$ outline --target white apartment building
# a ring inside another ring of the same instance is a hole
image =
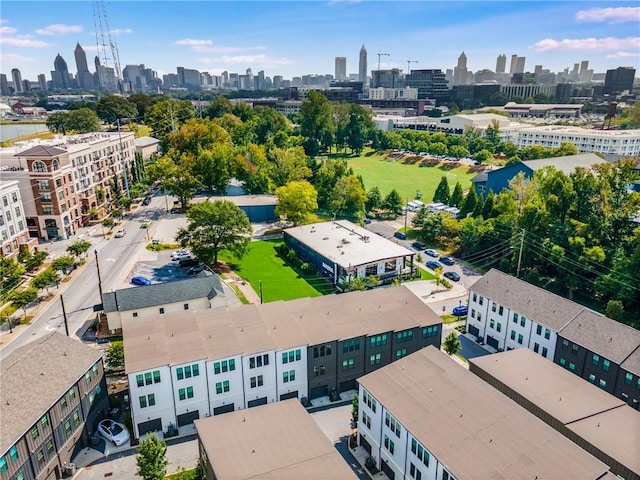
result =
[[[606,155],[627,156],[635,156],[640,155],[640,130],[609,130],[589,129],[566,126],[546,125],[548,126],[528,127],[519,130],[516,143],[519,149],[533,145],[540,145],[546,148],[557,148],[563,143],[571,143],[575,145],[580,153],[599,152]]]
[[[584,307],[547,291],[499,271],[493,268],[473,285],[469,291],[467,326],[467,331],[497,351],[511,350],[518,348],[528,348],[553,362],[557,340],[557,333],[573,319]]]
[[[0,181],[0,256],[7,257],[16,257],[22,248],[27,248],[32,251],[38,244],[38,240],[29,237],[24,209],[19,188],[19,181]]]
[[[369,99],[378,100],[394,100],[403,99],[418,100],[418,89],[410,87],[398,88],[393,88],[377,87],[369,89]]]
[[[435,348],[427,347],[365,376],[359,379],[359,416],[357,428],[359,444],[375,459],[376,465],[388,478],[420,480],[451,480],[467,478],[483,479],[488,478],[568,478],[599,479],[608,474],[608,467],[555,430]]]
[[[133,430],[136,437],[152,431],[167,431],[171,425],[179,427],[198,419],[288,399],[328,395],[329,390],[348,391],[356,388],[356,378],[428,345],[440,346],[442,320],[404,286],[379,290],[301,299],[295,301],[171,313],[165,315],[123,319],[123,333],[127,374],[129,379]]]

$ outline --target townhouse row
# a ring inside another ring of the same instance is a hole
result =
[[[2,362],[0,370],[0,480],[23,480],[60,479],[67,473],[65,467],[80,448],[88,445],[90,435],[96,431],[97,423],[109,412],[109,405],[101,352],[58,333],[53,333],[42,339],[33,341],[8,355]]]
[[[442,334],[442,320],[404,286],[266,304],[164,314],[161,322],[155,317],[123,319],[123,334],[127,373],[129,380],[134,433],[138,436],[154,431],[167,431],[170,427],[187,425],[198,419],[292,398],[311,399],[357,389],[357,378],[429,345],[439,348]]]
[[[588,309],[583,306],[494,269],[486,274],[469,289],[469,312],[466,323],[467,332],[498,351],[527,348],[620,398],[636,409],[640,408],[640,331]]]

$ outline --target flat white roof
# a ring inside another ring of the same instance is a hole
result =
[[[381,237],[372,232],[345,220],[319,223],[290,228],[284,231],[297,240],[330,260],[346,269],[346,268],[369,264],[388,259],[415,255],[415,252],[387,239]]]

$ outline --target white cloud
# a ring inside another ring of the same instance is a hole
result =
[[[53,24],[43,28],[35,30],[39,35],[54,36],[63,35],[73,33],[79,33],[83,31],[83,27],[79,25]]]
[[[34,39],[28,35],[21,35],[23,36],[9,37],[0,36],[0,44],[5,45],[16,47],[25,48],[38,48],[49,47],[53,45],[43,41]]]
[[[640,7],[617,7],[613,8],[596,8],[578,11],[576,15],[576,20],[584,22],[595,22],[599,23],[604,22],[617,23],[632,22],[636,22],[640,21]]]
[[[617,50],[640,49],[640,37],[634,37],[620,38],[609,37],[605,38],[565,39],[559,40],[548,38],[540,41],[529,47],[537,52],[556,51],[590,51]]]
[[[640,56],[640,55],[637,51],[636,53],[631,52],[627,52],[621,51],[611,54],[607,55],[606,58],[615,59],[621,58],[636,57]]]
[[[187,39],[182,39],[174,42],[173,44],[179,46],[187,46],[191,47],[200,46],[204,46],[213,45],[213,42],[210,40],[201,40],[193,39],[185,38]]]
[[[247,55],[229,56],[225,55],[220,58],[220,63],[233,64],[243,64],[267,67],[270,67],[286,65],[291,65],[295,63],[293,60],[285,57],[276,57],[263,54],[257,55]]]
[[[230,46],[214,45],[213,41],[209,40],[192,39],[186,38],[174,42],[173,45],[180,46],[187,46],[192,50],[199,53],[208,53],[227,54],[245,51],[266,50],[266,47],[262,46],[254,46],[240,47]]]
[[[110,30],[110,33],[117,36],[118,35],[130,34],[133,33],[133,30],[129,28],[125,28],[127,29],[114,29]]]
[[[0,26],[0,34],[3,35],[11,35],[16,33],[17,31],[15,28],[6,26],[2,26],[1,28]]]
[[[2,53],[0,56],[0,63],[6,65],[16,65],[31,64],[35,62],[33,58],[17,54],[11,53]]]

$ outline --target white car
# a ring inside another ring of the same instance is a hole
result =
[[[181,257],[190,256],[191,252],[187,249],[180,249],[176,251],[171,253],[171,258],[172,260],[176,260]]]
[[[120,446],[129,441],[130,439],[130,434],[124,425],[113,420],[105,419],[98,424],[98,431],[101,436],[108,440],[113,442],[116,446]]]
[[[122,238],[126,234],[126,230],[124,229],[119,229],[115,234],[115,238]]]

